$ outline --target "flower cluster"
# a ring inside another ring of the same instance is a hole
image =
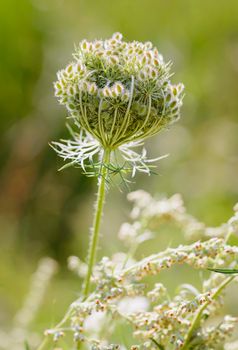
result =
[[[200,289],[188,283],[179,285],[175,292],[171,295],[165,285],[156,278],[155,283],[147,281],[149,276],[158,275],[163,271],[168,270],[175,265],[185,264],[195,269],[206,269],[212,267],[234,267],[238,258],[238,246],[227,244],[227,237],[211,238],[174,248],[170,248],[137,261],[131,251],[133,239],[137,246],[143,243],[146,239],[153,239],[147,231],[147,227],[138,220],[143,213],[146,217],[155,218],[157,223],[172,219],[187,214],[180,196],[176,195],[169,199],[163,199],[157,202],[149,194],[140,191],[129,195],[130,200],[137,201],[132,214],[138,224],[124,224],[119,232],[119,237],[126,242],[129,249],[129,255],[122,253],[117,253],[110,259],[105,257],[95,266],[92,279],[96,289],[86,299],[80,298],[71,305],[67,317],[60,326],[46,332],[47,336],[52,338],[56,345],[60,345],[61,337],[70,330],[74,335],[73,339],[78,347],[85,343],[87,348],[94,350],[126,349],[135,350],[154,350],[158,349],[175,350],[188,350],[192,349],[217,350],[224,344],[231,335],[238,322],[238,318],[227,315],[218,319],[217,314],[223,303],[224,288],[236,277],[217,274],[211,272],[209,278],[202,281]],[[132,328],[129,343],[114,343],[109,339],[113,339],[118,326],[122,321]],[[76,257],[72,257],[69,261],[70,268],[79,271],[82,264]],[[228,221],[226,234],[229,235],[232,227],[233,232],[236,213],[233,218]],[[131,238],[129,233],[131,228]]]
[[[118,237],[123,240],[128,244],[131,239],[133,240],[141,234],[141,228],[142,226],[146,227],[147,236],[150,232],[151,236],[155,230],[157,232],[162,223],[173,223],[182,229],[185,238],[191,240],[206,239],[214,237],[219,237],[223,238],[229,236],[236,236],[238,242],[238,211],[237,204],[234,208],[234,214],[227,223],[225,223],[217,227],[208,227],[204,224],[188,213],[184,205],[183,200],[180,194],[176,194],[169,198],[164,197],[160,198],[154,198],[145,191],[140,190],[128,194],[128,200],[134,203],[130,216],[134,223],[127,223],[122,226]]]
[[[206,349],[212,349],[215,347],[220,346],[220,344],[224,344],[224,341],[226,341],[226,338],[231,336],[234,330],[235,325],[236,326],[238,322],[238,318],[229,316],[227,314],[221,321],[218,325],[207,327],[206,329],[202,329],[197,335],[198,339],[202,339],[202,343],[196,345],[196,342],[199,343],[198,340],[194,341],[194,349],[197,350],[201,349],[201,344],[202,344],[203,348]]]
[[[123,41],[121,33],[116,33],[109,39],[104,41],[100,40],[89,42],[83,39],[74,55],[75,61],[68,65],[65,69],[58,72],[58,80],[55,84],[55,93],[61,104],[64,104],[71,115],[79,120],[80,125],[97,139],[105,147],[115,147],[139,138],[140,139],[157,132],[164,126],[178,119],[181,105],[183,86],[170,84],[169,64],[165,64],[163,58],[150,42],[142,43],[135,41],[127,43]]]
[[[60,156],[74,163],[83,165],[86,160],[91,160],[94,155],[100,155],[103,150],[107,149],[113,152],[119,149],[125,161],[138,162],[144,168],[145,154],[141,155],[133,151],[129,152],[128,148],[141,145],[140,141],[152,136],[175,121],[179,119],[183,95],[183,84],[173,85],[170,80],[170,63],[165,63],[162,56],[150,42],[142,43],[137,41],[124,42],[120,33],[115,33],[109,40],[98,40],[91,42],[84,40],[80,43],[73,56],[74,60],[64,69],[58,72],[57,76],[58,80],[54,83],[56,96],[60,103],[66,106],[68,113],[82,133],[73,135],[73,141],[68,141],[64,143],[55,143],[54,145]],[[85,144],[80,147],[81,143]]]
[[[176,264],[188,264],[194,268],[201,269],[212,267],[215,261],[221,266],[225,266],[231,263],[238,255],[238,247],[226,245],[223,239],[213,238],[204,242],[199,242],[186,246],[181,245],[176,248],[169,248],[161,253],[155,254],[142,260],[125,270],[123,276],[130,276],[139,280],[148,275],[155,275],[163,270],[171,267]],[[219,256],[219,260],[216,260]]]

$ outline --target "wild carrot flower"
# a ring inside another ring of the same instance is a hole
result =
[[[105,151],[111,154],[110,161],[113,167],[120,168],[116,161],[115,152],[119,150],[124,162],[128,163],[132,168],[133,174],[138,170],[149,172],[148,161],[145,150],[140,154],[134,151],[134,147],[142,145],[142,140],[154,135],[179,119],[183,95],[183,84],[173,85],[170,80],[170,63],[165,63],[163,57],[150,42],[142,43],[137,41],[124,42],[120,33],[114,33],[111,39],[90,41],[82,40],[73,56],[74,60],[64,69],[58,72],[57,76],[58,80],[54,83],[56,96],[60,103],[66,107],[69,116],[73,120],[79,132],[72,132],[73,139],[62,143],[53,143],[59,155],[72,164],[79,164],[87,173],[87,166],[91,163],[91,170],[89,174],[97,169],[96,162],[101,162]]]
[[[88,296],[93,266],[95,259],[105,194],[105,186],[109,181],[110,175],[119,172],[123,181],[123,173],[131,171],[133,177],[138,170],[149,174],[151,170],[150,163],[155,160],[147,159],[146,149],[142,149],[141,153],[135,152],[135,147],[142,146],[145,139],[156,134],[162,129],[179,119],[183,95],[183,84],[173,85],[170,81],[170,63],[165,63],[162,56],[150,42],[142,43],[137,41],[129,42],[123,42],[121,33],[116,33],[109,39],[90,42],[82,40],[73,55],[73,61],[57,74],[58,80],[54,83],[56,96],[61,104],[65,105],[69,116],[73,121],[77,131],[69,127],[72,139],[52,143],[53,147],[61,157],[68,162],[65,166],[74,165],[80,165],[87,175],[98,176],[98,193],[91,239],[88,256],[88,268],[85,280],[84,295]]]

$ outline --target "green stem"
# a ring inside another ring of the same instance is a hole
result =
[[[187,336],[184,344],[181,350],[185,350],[188,349],[189,344],[194,332],[197,327],[203,312],[207,306],[208,306],[209,302],[206,302],[199,310],[197,314],[195,316],[187,334]],[[217,289],[215,293],[213,294],[212,299],[215,299],[220,293],[235,277],[236,276],[231,276],[224,280],[221,284]],[[230,233],[229,232],[225,239],[225,243],[227,243],[229,239],[230,235]]]
[[[190,342],[196,329],[197,328],[201,317],[203,313],[203,312],[209,304],[209,301],[200,307],[200,308],[198,312],[195,316],[189,329],[187,335],[186,339],[183,346],[182,346],[181,350],[185,350],[189,349]],[[223,281],[219,287],[217,288],[216,292],[212,295],[212,299],[216,299],[216,298],[221,292],[235,277],[236,276],[231,276],[233,277],[229,277]]]
[[[88,261],[88,269],[84,284],[83,295],[85,299],[89,295],[90,289],[91,279],[93,267],[95,263],[96,257],[99,234],[100,227],[103,210],[105,195],[105,190],[107,178],[108,171],[107,166],[110,160],[110,150],[105,150],[102,162],[103,164],[99,180],[97,198],[96,205],[96,209],[94,219],[92,232],[92,236],[90,242],[87,263]]]

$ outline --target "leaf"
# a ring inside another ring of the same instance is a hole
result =
[[[228,275],[231,274],[238,274],[238,269],[226,269],[212,268],[208,268],[208,270],[214,272]]]

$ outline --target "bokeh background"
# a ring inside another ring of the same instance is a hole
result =
[[[85,259],[87,248],[89,227],[92,219],[96,182],[81,175],[80,171],[71,168],[61,172],[56,171],[63,163],[50,148],[48,143],[65,135],[65,111],[57,103],[53,95],[53,83],[57,71],[70,61],[74,45],[84,38],[91,39],[108,37],[115,31],[122,32],[126,40],[152,41],[164,55],[165,60],[173,60],[174,82],[184,82],[186,89],[182,118],[171,130],[153,138],[148,144],[151,156],[155,156],[170,153],[170,157],[158,163],[158,174],[149,178],[141,175],[131,185],[131,190],[142,188],[154,194],[159,193],[170,195],[177,192],[181,193],[190,212],[209,225],[219,225],[232,215],[232,208],[238,199],[238,0],[172,0],[168,1],[160,0],[9,0],[1,1],[0,10],[0,239],[0,325],[4,328],[10,327],[13,316],[21,306],[30,281],[30,277],[41,257],[50,255],[59,262],[60,270],[51,285],[39,315],[33,326],[41,330],[62,316],[66,307],[77,295],[80,283],[66,268],[67,255],[77,255]],[[126,200],[126,191],[119,191],[116,187],[111,189],[106,205],[103,230],[107,238],[102,241],[100,254],[110,254],[118,249],[116,234],[121,222],[127,220],[130,206]],[[238,308],[234,300],[229,300],[228,309]],[[168,241],[173,240],[173,232],[168,231]],[[181,282],[186,281],[186,276],[180,273]],[[147,246],[148,253],[151,247]]]

